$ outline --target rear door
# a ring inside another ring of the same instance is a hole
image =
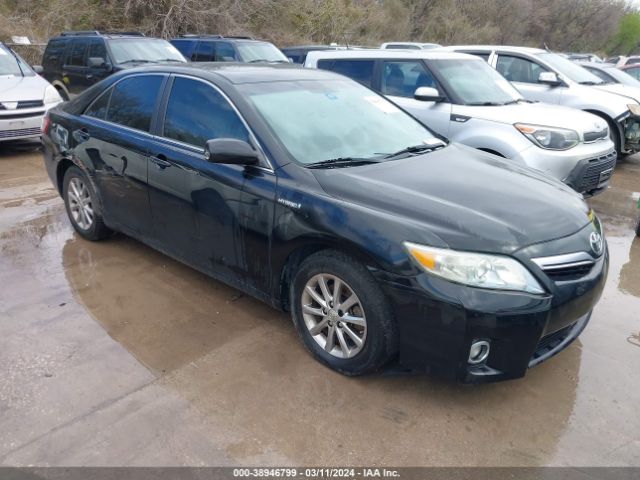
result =
[[[452,107],[450,101],[446,100],[442,102],[427,102],[414,99],[414,93],[418,87],[430,87],[435,88],[446,98],[444,91],[422,60],[383,60],[381,71],[380,92],[394,102],[404,108],[437,133],[446,137],[449,133],[450,120]]]
[[[172,78],[163,102],[163,122],[159,125],[150,151],[151,159],[149,170],[150,202],[156,235],[165,250],[204,271],[237,285],[267,291],[269,280],[269,261],[268,248],[274,208],[275,176],[267,164],[260,166],[248,166],[213,163],[204,159],[204,146],[208,140],[218,138],[235,138],[256,144],[246,125],[228,99],[218,88],[204,80],[177,75]]]
[[[162,87],[167,77],[162,74],[140,74],[126,77],[98,97],[87,109],[84,114],[83,127],[71,133],[78,143],[74,153],[93,171],[104,211],[104,216],[108,224],[139,238],[149,239],[153,232],[151,218],[147,180],[148,157],[147,152],[152,137],[150,133],[155,121],[155,113],[158,107]]]
[[[82,92],[87,88],[87,81],[86,76],[88,72],[85,61],[87,49],[89,44],[89,40],[85,38],[73,38],[70,45],[67,49],[67,53],[63,67],[63,81],[72,98]]]
[[[551,86],[538,82],[539,73],[551,71],[541,64],[526,57],[513,54],[508,54],[498,53],[496,61],[496,70],[514,85],[522,94],[528,100],[544,102],[549,103],[560,104],[562,99],[562,94],[566,87],[562,86]]]

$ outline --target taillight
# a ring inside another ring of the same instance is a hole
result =
[[[41,126],[41,130],[43,134],[48,135],[51,125],[51,120],[47,111],[43,117],[43,118]]]

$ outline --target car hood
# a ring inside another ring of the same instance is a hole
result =
[[[443,149],[413,157],[362,166],[328,169],[313,169],[314,174],[322,187],[328,194],[342,200],[389,214],[405,224],[418,224],[418,232],[423,230],[425,239],[431,235],[437,235],[449,248],[498,253],[509,253],[529,245],[571,235],[589,223],[587,206],[580,196],[560,182],[528,168],[515,165],[496,156],[488,154],[454,143]],[[420,237],[406,240],[420,241]]]
[[[581,133],[587,132],[600,131],[607,126],[606,121],[592,114],[571,108],[541,103],[527,103],[523,102],[518,104],[499,106],[478,106],[466,107],[473,118],[478,118],[507,124],[524,123],[553,127],[565,128],[569,127]]]
[[[640,104],[640,88],[621,84],[604,84],[602,85],[597,85],[596,88],[602,90],[618,94],[626,97]]]
[[[0,76],[0,102],[12,102],[30,100],[42,100],[44,96],[44,91],[48,83],[38,75],[25,77],[9,75]]]

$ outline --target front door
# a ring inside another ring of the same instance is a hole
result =
[[[440,102],[431,102],[416,100],[413,95],[418,87],[430,87],[435,88],[444,96],[443,90],[421,60],[394,60],[392,61],[384,61],[381,71],[381,93],[409,112],[434,131],[445,137],[449,137],[449,131],[451,111],[451,103],[447,100]]]
[[[540,64],[524,57],[499,53],[496,62],[496,70],[500,73],[516,87],[527,100],[536,101],[547,103],[560,104],[562,99],[562,93],[566,87],[562,86],[551,86],[538,81],[540,73],[550,71]]]
[[[176,75],[171,82],[163,124],[159,126],[150,154],[149,180],[151,209],[156,235],[165,250],[191,264],[228,282],[265,290],[262,280],[251,272],[257,268],[267,279],[268,267],[268,238],[273,215],[273,193],[275,189],[275,176],[267,169],[260,167],[213,163],[204,159],[204,146],[208,140],[218,138],[232,138],[250,141],[250,134],[239,116],[222,93],[209,82]],[[260,235],[261,241],[254,245],[255,235]],[[252,244],[251,253],[246,249]]]

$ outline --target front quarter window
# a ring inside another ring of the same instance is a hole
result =
[[[240,87],[249,97],[256,110],[294,159],[301,164],[310,164],[330,159],[345,158],[379,158],[410,146],[423,144],[433,140],[434,136],[428,129],[384,98],[350,80],[309,80],[250,84]]]

